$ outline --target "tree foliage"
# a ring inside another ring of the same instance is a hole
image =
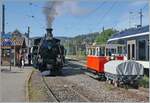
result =
[[[97,36],[95,40],[97,44],[102,44],[107,43],[107,41],[113,34],[117,32],[117,31],[112,29],[109,29],[105,30],[98,35],[100,36]]]
[[[61,39],[61,44],[63,44],[67,51],[67,54],[72,55],[73,55],[76,54],[74,55],[80,54],[84,55],[85,53],[85,51],[86,47],[84,47],[88,44],[93,44],[95,42],[98,44],[102,44],[107,42],[107,40],[111,37],[109,36],[113,36],[111,35],[117,32],[117,31],[112,29],[108,29],[103,32],[99,33],[100,32],[95,32],[83,35],[79,35],[74,37],[69,38],[67,37],[59,37],[60,41]]]

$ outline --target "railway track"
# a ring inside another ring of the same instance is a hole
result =
[[[44,77],[42,76],[43,83],[45,84],[45,88],[47,89],[47,93],[49,97],[51,97],[54,101],[55,102],[61,102],[59,100],[55,95],[51,89],[51,87],[50,89]]]
[[[50,98],[53,99],[54,102],[89,102],[90,100],[83,95],[78,92],[71,87],[74,85],[68,84],[65,82],[63,81],[65,80],[59,79],[62,77],[55,77],[53,78],[52,76],[53,79],[49,79],[52,78],[50,77],[51,78],[46,77],[43,76],[42,78],[44,83],[47,90],[47,93]]]

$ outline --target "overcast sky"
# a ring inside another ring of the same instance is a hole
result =
[[[81,34],[85,34],[91,32],[99,32],[101,31],[103,26],[106,28],[114,28],[118,30],[122,30],[126,28],[132,27],[139,24],[139,10],[142,9],[143,13],[143,25],[148,25],[148,12],[149,8],[148,4],[148,0],[81,0],[75,0],[67,1],[69,0],[64,0],[63,4],[59,5],[57,8],[58,15],[55,16],[55,20],[53,21],[52,26],[54,30],[53,32],[54,36],[65,36],[72,37]],[[36,0],[35,0],[31,2],[28,0],[21,1],[17,0],[4,0],[5,2],[4,3],[6,7],[6,32],[11,32],[15,30],[16,29],[18,29],[23,33],[27,31],[27,27],[30,26],[31,28],[31,36],[43,36],[45,32],[46,25],[46,21],[45,16],[43,12],[43,6],[44,8],[47,2],[48,1]],[[133,13],[129,16],[129,12]],[[130,26],[129,23],[129,19],[130,17]]]

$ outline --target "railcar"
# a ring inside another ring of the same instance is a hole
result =
[[[105,76],[104,69],[104,64],[111,60],[112,59],[120,60],[124,60],[125,59],[124,57],[125,45],[115,44],[100,44],[102,45],[88,46],[87,47],[87,62],[86,66],[87,70],[86,74],[87,74],[93,77],[98,78],[103,78],[104,80]]]
[[[138,88],[138,84],[140,79],[143,77],[143,73],[144,69],[143,65],[133,60],[125,60],[127,61],[119,60],[114,60],[110,61],[104,64],[104,68],[105,76],[108,82],[109,83],[113,83],[116,87],[123,84],[128,84],[133,86],[137,88]]]
[[[87,72],[85,73],[95,78],[102,79],[104,79],[108,81],[108,83],[112,83],[116,86],[118,86],[121,84],[131,84],[137,87],[138,87],[138,81],[142,78],[143,74],[143,65],[133,60],[127,60],[127,59],[125,55],[125,45],[115,44],[105,44],[101,45],[93,46],[88,46],[87,49],[88,56],[87,57],[87,63],[86,68],[87,66]]]

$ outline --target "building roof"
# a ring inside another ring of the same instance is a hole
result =
[[[130,28],[120,32],[114,34],[108,41],[108,42],[111,41],[122,39],[133,37],[141,36],[146,35],[150,34],[149,33],[149,25],[145,26],[136,28]]]
[[[17,37],[14,39],[15,45],[19,46],[23,46],[23,44],[25,41],[26,40],[22,37]]]
[[[17,29],[13,31],[12,35],[15,37],[21,37],[23,34]]]

